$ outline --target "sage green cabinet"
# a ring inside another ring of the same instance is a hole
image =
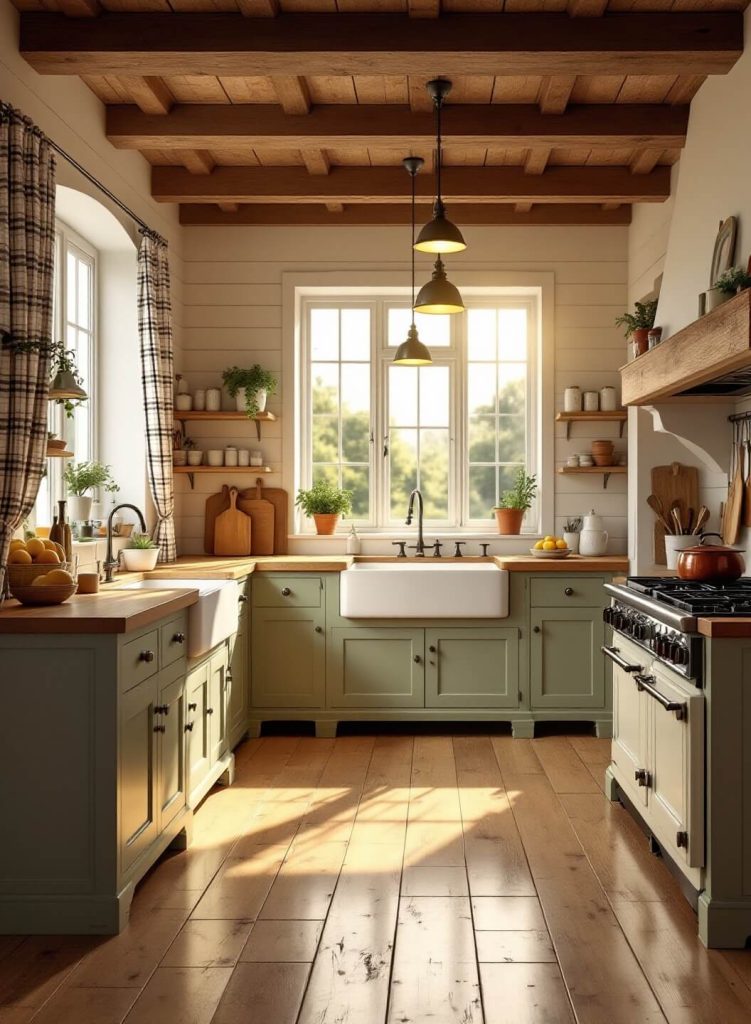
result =
[[[209,741],[210,755],[212,763],[218,761],[226,751],[228,746],[228,697],[229,649],[226,643],[219,646],[210,658],[209,667],[208,704],[206,711],[209,722]]]
[[[517,708],[520,702],[519,681],[519,629],[510,628],[434,628],[425,630],[426,656],[425,703],[428,708]]]
[[[604,625],[602,619],[602,607],[573,607],[532,607],[531,612],[531,648],[530,652],[531,698],[532,707],[543,709],[584,709],[605,708],[605,663],[601,648],[604,641]]]
[[[157,787],[157,744],[154,729],[157,718],[155,711],[159,691],[157,677],[153,675],[129,690],[122,698],[121,706],[119,736],[120,753],[119,760],[119,772],[122,783],[119,790],[120,844],[120,868],[127,873],[158,837]]]
[[[319,606],[305,608],[254,606],[252,616],[252,652],[251,681],[252,703],[255,708],[316,708],[323,706],[325,685],[325,610]]]
[[[178,813],[185,807],[187,803],[185,733],[186,714],[185,675],[184,665],[177,665],[174,673],[161,682],[155,714],[155,727],[157,739],[157,789],[158,823],[160,831],[167,827]]]
[[[211,767],[210,728],[210,717],[206,713],[209,703],[209,663],[208,659],[192,667],[188,673],[186,685],[187,710],[186,733],[188,738],[186,759],[187,765],[189,804],[194,807],[205,791],[204,786]]]
[[[425,691],[424,648],[424,629],[383,627],[356,628],[333,628],[330,633],[327,699],[329,706],[336,708],[379,708],[420,707],[424,705]]]
[[[187,721],[184,728],[188,737],[186,755],[186,769],[188,780],[189,805],[194,808],[220,779],[231,783],[234,770],[234,758],[231,752],[228,733],[230,688],[230,644],[226,640],[201,660],[191,664],[186,684]]]
[[[230,663],[228,677],[228,741],[231,750],[246,736],[248,725],[250,671],[249,643],[249,601],[243,584],[243,591],[240,596],[237,634],[230,640]]]

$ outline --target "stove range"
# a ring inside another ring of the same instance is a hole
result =
[[[698,631],[698,617],[716,617],[751,616],[751,577],[726,583],[716,582],[695,583],[675,578],[649,577],[629,577],[625,583],[604,584],[612,599],[611,605],[603,611],[603,620],[617,632],[627,636],[657,659],[697,685],[701,685],[703,658],[703,640]]]

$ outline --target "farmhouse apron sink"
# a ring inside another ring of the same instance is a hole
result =
[[[341,615],[346,618],[430,619],[443,618],[503,618],[508,616],[509,573],[492,564],[482,563],[465,564],[427,561],[403,564],[387,563],[357,563],[341,573],[340,606]]]

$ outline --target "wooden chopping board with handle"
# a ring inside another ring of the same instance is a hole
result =
[[[664,509],[668,512],[675,501],[679,501],[682,515],[685,523],[687,508],[699,508],[699,489],[698,470],[694,467],[686,466],[677,462],[667,465],[653,467],[651,471],[651,490],[660,500]],[[666,564],[665,544],[664,545],[665,529],[661,522],[656,521],[654,527],[654,554],[655,564],[662,565]]]
[[[275,513],[274,530],[274,554],[279,555],[288,554],[288,492],[280,488],[272,488],[263,486],[262,496],[274,506]]]
[[[221,491],[211,496],[206,500],[205,511],[204,548],[205,553],[210,554],[214,554],[214,547],[215,525],[218,514],[230,508],[229,493],[229,485],[224,485]]]
[[[731,545],[736,542],[739,531],[744,490],[743,468],[744,458],[744,445],[738,442],[735,446],[734,457],[735,461],[729,487],[728,498],[726,503],[722,526],[723,539],[725,544]]]
[[[251,554],[256,555],[274,555],[275,515],[275,506],[263,497],[262,480],[258,477],[256,487],[243,491],[238,500],[238,508],[245,514],[249,516],[252,522],[252,533]]]
[[[250,517],[237,507],[238,489],[232,486],[229,490],[229,499],[230,507],[217,516],[215,524],[214,553],[218,556],[245,556],[251,554],[251,546],[252,526]]]

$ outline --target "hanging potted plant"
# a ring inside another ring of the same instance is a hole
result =
[[[83,387],[83,379],[78,370],[75,358],[75,351],[66,349],[62,341],[51,342],[50,349],[50,372],[51,378],[48,398],[64,408],[66,418],[72,418],[77,407],[86,401],[88,397]]]
[[[69,515],[72,522],[86,522],[90,520],[93,496],[87,493],[101,486],[107,493],[116,494],[120,489],[112,477],[110,467],[96,461],[79,463],[71,463],[65,468],[64,478],[67,486]]]
[[[295,503],[302,510],[306,517],[313,517],[316,526],[316,530],[319,535],[331,535],[335,532],[340,516],[349,514],[351,510],[352,492],[340,489],[325,480],[318,480],[309,491],[301,489],[298,494]]]
[[[153,570],[156,565],[159,549],[147,534],[134,534],[130,539],[129,545],[121,551],[125,569],[134,572],[144,572]]]
[[[537,489],[536,477],[528,475],[523,467],[519,467],[513,488],[503,492],[500,503],[494,510],[499,534],[504,535],[516,535],[520,533],[524,514],[531,506],[535,498]]]
[[[635,313],[626,313],[616,318],[615,325],[625,327],[625,338],[633,338],[634,353],[635,357],[642,354],[648,350],[649,341],[648,337],[649,331],[653,328],[657,309],[657,299],[643,302],[635,302]]]
[[[272,373],[264,369],[258,364],[254,364],[249,370],[234,366],[227,369],[223,372],[223,382],[231,397],[236,398],[238,411],[244,411],[251,418],[265,410],[268,395],[276,393],[277,379]]]

